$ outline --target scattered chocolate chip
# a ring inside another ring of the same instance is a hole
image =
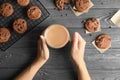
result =
[[[103,2],[101,2],[101,5],[103,5]]]
[[[82,20],[81,23],[84,23],[85,21],[86,20]]]
[[[66,15],[67,17],[67,14]]]
[[[110,25],[109,28],[112,28]]]
[[[94,31],[98,30],[97,29],[97,27],[94,27]]]
[[[89,36],[92,36],[92,34],[89,34]]]

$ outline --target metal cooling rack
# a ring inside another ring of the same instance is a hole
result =
[[[45,7],[41,4],[40,0],[31,0],[30,4],[26,7],[22,7],[17,4],[16,0],[1,0],[0,6],[2,3],[8,2],[12,4],[14,9],[14,14],[9,17],[6,17],[0,16],[0,27],[6,27],[10,30],[11,34],[11,37],[9,41],[5,43],[0,44],[0,48],[3,52],[4,51],[14,44],[14,43],[24,36],[26,34],[32,30],[34,28],[48,17],[49,17],[50,14],[49,13]],[[16,33],[17,32],[14,32],[12,28],[13,22],[15,20],[19,18],[22,18],[26,20],[28,24],[28,28],[27,32],[21,35]],[[41,9],[42,13],[42,15],[40,19],[38,20],[32,21],[34,20],[29,20],[27,16],[27,11],[30,6],[33,6],[31,5],[36,5],[37,6]]]

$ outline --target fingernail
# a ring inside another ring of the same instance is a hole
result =
[[[40,34],[40,38],[43,38],[42,34],[41,36]]]
[[[78,32],[75,32],[75,36],[79,35],[78,34]]]

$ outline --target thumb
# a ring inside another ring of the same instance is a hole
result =
[[[45,48],[47,47],[45,39],[43,35],[40,36],[42,47]]]
[[[72,39],[73,43],[72,41],[72,47],[76,47],[77,49],[78,41],[78,33],[76,31],[73,35]]]

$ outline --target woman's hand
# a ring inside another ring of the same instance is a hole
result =
[[[46,61],[49,59],[49,50],[46,43],[44,36],[41,35],[39,40],[38,41],[38,51],[37,60],[41,60]]]
[[[86,43],[84,39],[81,37],[79,33],[75,32],[72,38],[72,42],[71,53],[74,63],[75,62],[78,75],[78,80],[91,80],[90,76],[87,69],[84,59],[84,52]]]
[[[49,50],[46,44],[45,38],[41,35],[39,40],[38,41],[38,52],[37,59],[29,66],[28,67],[28,68],[24,70],[21,74],[17,76],[15,80],[32,80],[35,75],[37,72],[45,63],[49,58]]]
[[[78,65],[84,62],[84,52],[86,43],[84,39],[82,38],[78,32],[75,32],[73,35],[71,45],[72,43],[71,50],[71,55],[73,59],[73,61],[76,62],[74,63]]]

